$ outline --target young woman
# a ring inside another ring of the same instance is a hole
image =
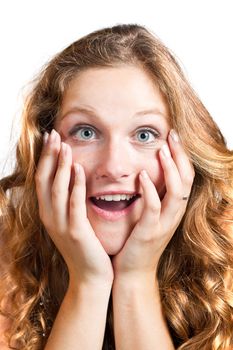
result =
[[[220,350],[233,348],[233,237],[232,222],[233,200],[233,152],[227,149],[225,141],[218,127],[190,86],[175,59],[164,45],[144,27],[137,25],[119,25],[94,32],[76,41],[52,59],[37,78],[25,104],[22,120],[22,128],[16,151],[16,164],[13,173],[1,180],[1,259],[0,308],[1,349],[43,349],[47,350],[92,349],[150,350],[161,349],[205,349]]]

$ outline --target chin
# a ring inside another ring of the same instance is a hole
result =
[[[106,252],[110,257],[113,256],[117,255],[121,250],[123,247],[124,246],[116,247],[111,246],[109,247],[103,247]]]
[[[114,234],[102,235],[98,235],[98,233],[96,233],[96,235],[99,240],[105,251],[109,256],[113,256],[118,254],[120,252],[124,245],[128,237],[128,234],[120,236],[115,233]]]

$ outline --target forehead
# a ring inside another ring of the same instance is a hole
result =
[[[78,105],[90,105],[100,113],[122,113],[123,112],[132,114],[139,110],[156,108],[165,116],[169,117],[169,109],[165,98],[152,78],[140,67],[124,65],[116,67],[92,68],[88,69],[79,73],[70,83],[64,94],[61,109],[62,116]]]

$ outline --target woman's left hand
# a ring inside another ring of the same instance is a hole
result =
[[[114,279],[125,276],[127,280],[145,278],[145,276],[155,276],[157,268],[158,262],[165,248],[175,232],[186,210],[187,204],[187,200],[181,199],[190,194],[195,174],[193,166],[183,148],[180,141],[175,141],[170,134],[168,138],[171,154],[167,146],[167,156],[164,156],[163,147],[159,152],[165,180],[166,189],[166,193],[161,202],[155,186],[148,175],[144,179],[140,173],[140,181],[143,192],[144,208],[140,219],[135,226],[121,251],[116,255],[112,257],[112,263],[114,270]]]

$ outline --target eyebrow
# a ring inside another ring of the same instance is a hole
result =
[[[80,106],[74,106],[65,113],[61,118],[62,121],[68,114],[75,113],[80,113],[85,114],[91,117],[93,117],[97,119],[101,119],[101,117],[96,113],[94,109]],[[138,117],[150,114],[160,115],[166,118],[167,119],[168,117],[161,112],[157,107],[156,107],[145,110],[139,111],[134,114],[134,117]]]

